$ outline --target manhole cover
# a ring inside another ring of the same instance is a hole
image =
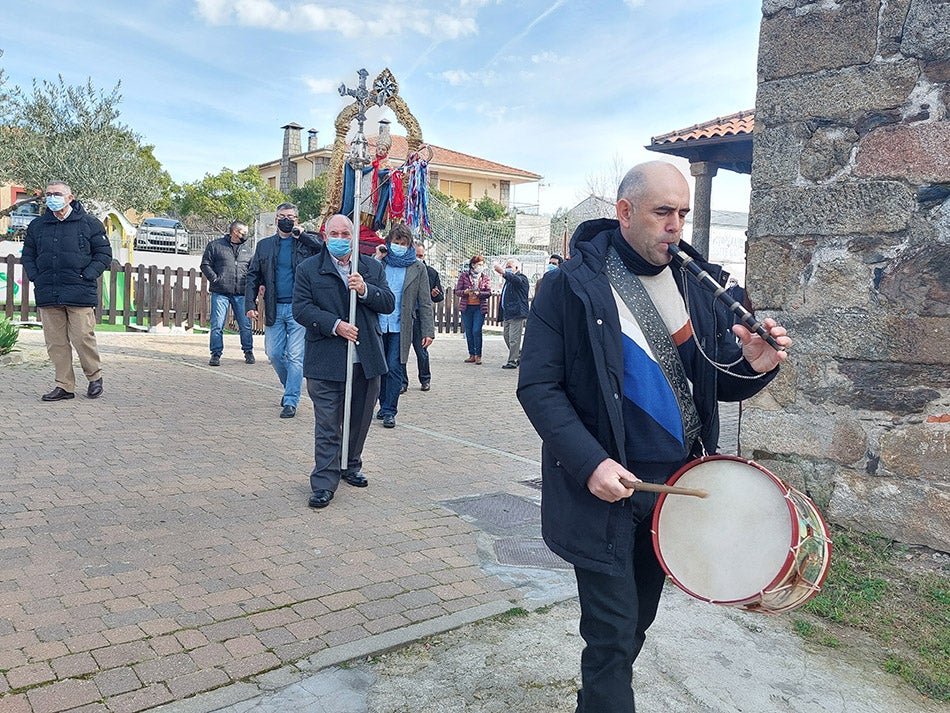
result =
[[[526,566],[550,569],[570,569],[571,565],[550,551],[540,538],[495,539],[494,546],[497,561],[501,564],[515,566]]]
[[[506,529],[540,522],[540,507],[534,502],[506,493],[494,493],[474,497],[446,502],[445,505],[459,514],[477,520],[476,524],[483,529],[501,528]]]

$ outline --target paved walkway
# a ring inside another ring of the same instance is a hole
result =
[[[245,365],[235,337],[228,337],[221,368],[207,367],[207,336],[100,333],[105,392],[102,399],[41,403],[38,397],[53,385],[40,330],[23,330],[19,341],[25,363],[0,368],[0,463],[0,712],[137,711],[194,695],[332,649],[435,620],[470,621],[505,610],[521,599],[520,592],[480,568],[474,527],[439,503],[476,494],[506,492],[536,497],[536,491],[518,482],[538,477],[539,442],[513,397],[517,372],[502,370],[504,347],[499,339],[487,339],[484,366],[462,364],[466,351],[459,336],[440,336],[433,351],[433,390],[420,393],[417,383],[401,398],[397,429],[374,423],[364,455],[370,488],[356,489],[343,483],[330,507],[318,512],[306,507],[312,458],[312,408],[303,400],[296,419],[278,419],[281,388],[257,341],[258,364]]]

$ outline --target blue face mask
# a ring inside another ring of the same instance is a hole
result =
[[[64,197],[54,195],[52,196],[47,196],[45,201],[48,208],[53,211],[59,211],[65,208],[66,202]]]
[[[349,239],[341,238],[331,238],[326,241],[327,248],[333,257],[339,259],[347,255],[351,250],[351,242]]]
[[[558,266],[553,264],[548,264],[545,271],[549,272],[558,269]]]
[[[400,257],[406,254],[409,247],[396,244],[390,244],[389,249],[393,255]]]
[[[503,271],[507,274],[513,274],[513,269],[509,267],[506,267]]]

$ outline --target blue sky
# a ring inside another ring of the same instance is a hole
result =
[[[319,130],[321,143],[332,141],[334,117],[349,100],[338,96],[339,84],[355,85],[359,68],[366,67],[371,79],[388,66],[400,84],[400,92],[421,125],[425,141],[544,175],[542,185],[515,188],[515,201],[540,204],[542,213],[573,205],[586,195],[588,185],[609,182],[618,168],[659,157],[643,149],[651,137],[754,106],[760,0],[525,0],[444,0],[436,2],[264,0],[90,0],[79,2],[23,0],[5,5],[0,63],[12,84],[28,87],[34,78],[54,80],[59,73],[72,85],[91,81],[107,91],[121,80],[121,119],[155,148],[155,154],[176,181],[196,180],[225,166],[236,169],[280,157],[283,124],[293,121]],[[749,178],[721,172],[714,184],[713,209],[747,210]]]

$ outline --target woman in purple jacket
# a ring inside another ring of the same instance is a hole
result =
[[[482,328],[488,309],[488,300],[491,294],[490,280],[485,271],[485,258],[476,254],[469,260],[469,269],[460,274],[454,293],[460,298],[459,307],[462,323],[468,345],[469,357],[464,361],[468,363],[482,364]]]

